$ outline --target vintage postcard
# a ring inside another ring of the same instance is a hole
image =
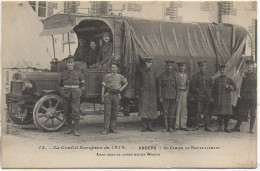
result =
[[[2,89],[1,93],[2,133],[2,168],[178,168],[257,168],[257,162],[257,47],[257,1],[83,1],[2,1],[2,45]]]

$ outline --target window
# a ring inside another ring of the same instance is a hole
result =
[[[39,17],[47,17],[47,8],[48,10],[47,6],[47,2],[45,1],[29,1],[29,3],[34,11],[36,12]]]
[[[39,1],[38,10],[38,16],[42,17],[46,17],[46,2],[44,1]]]

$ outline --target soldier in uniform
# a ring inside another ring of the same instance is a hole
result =
[[[109,132],[113,133],[117,133],[116,129],[115,131],[115,126],[119,109],[119,102],[121,97],[120,94],[126,87],[128,83],[126,78],[123,76],[117,73],[119,64],[115,61],[112,61],[110,65],[112,73],[107,74],[104,78],[102,84],[102,101],[104,104],[104,130],[101,134],[108,134]]]
[[[176,64],[178,64],[179,72],[177,72],[176,76],[178,91],[177,103],[176,120],[176,126],[177,130],[179,128],[180,130],[189,131],[187,127],[186,128],[187,116],[187,98],[189,87],[189,81],[188,76],[185,72],[185,68],[186,64],[185,62],[180,62]]]
[[[167,62],[166,60],[166,69],[159,77],[158,82],[159,96],[158,94],[161,104],[162,102],[163,114],[164,122],[165,126],[165,129],[163,129],[163,132],[168,132],[166,131],[173,132],[173,125],[175,117],[176,105],[177,90],[176,73],[177,72],[173,71],[173,65],[174,61],[172,61],[168,60]]]
[[[208,127],[209,125],[209,116],[208,112],[209,108],[209,104],[211,97],[212,87],[213,85],[212,76],[208,73],[206,71],[207,64],[206,61],[200,61],[198,63],[200,71],[194,75],[191,81],[191,88],[195,95],[197,106],[197,112],[195,118],[195,125],[193,129],[195,131],[199,129],[198,125],[200,120],[201,115],[203,114],[204,116],[205,127],[205,131],[209,131],[212,132],[212,130]]]
[[[144,60],[144,66],[140,66],[140,68],[136,73],[136,97],[138,100],[138,112],[140,117],[141,115],[141,119],[143,127],[142,132],[150,131],[151,132],[157,132],[152,128],[153,120],[157,118],[158,118],[157,111],[157,102],[156,81],[156,76],[155,72],[151,69],[152,61],[153,57],[145,57]]]
[[[99,65],[103,65],[107,63],[110,58],[111,58],[113,50],[113,45],[110,41],[110,37],[109,33],[104,33],[103,36],[103,42],[104,42],[100,49],[99,48],[99,52],[97,56],[97,62]]]
[[[67,134],[74,133],[74,135],[78,136],[80,135],[78,131],[79,131],[80,110],[80,98],[84,89],[85,82],[84,79],[83,74],[79,71],[74,69],[74,58],[73,56],[69,56],[65,61],[66,61],[67,67],[61,74],[58,81],[57,87],[61,96],[64,98],[65,114],[68,128],[66,132],[65,133]],[[74,126],[72,125],[72,121],[74,121]]]
[[[214,103],[214,108],[213,110],[216,115],[218,115],[218,118],[219,126],[216,132],[220,132],[223,131],[222,127],[222,123],[224,119],[224,131],[230,133],[229,129],[228,128],[228,123],[232,114],[231,94],[232,91],[236,91],[236,86],[232,79],[228,78],[226,75],[226,67],[225,65],[221,65],[219,68],[220,76],[214,82],[212,93],[213,93]]]
[[[253,129],[256,117],[257,96],[257,75],[255,70],[254,72],[254,61],[252,60],[246,60],[246,72],[243,78],[243,79],[240,92],[240,99],[237,101],[239,101],[237,105],[239,105],[238,108],[238,117],[237,122],[235,126],[231,131],[235,131],[239,132],[240,130],[240,126],[243,120],[244,116],[248,116],[247,115],[250,110],[250,127],[249,131],[250,133],[254,133]]]
[[[86,63],[88,67],[88,68],[93,65],[96,64],[97,58],[96,43],[95,41],[90,41],[90,49],[87,55],[86,62]]]

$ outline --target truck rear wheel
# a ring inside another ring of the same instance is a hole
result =
[[[44,96],[40,99],[39,99],[34,108],[33,113],[34,122],[38,127],[40,129],[46,131],[56,131],[58,130],[65,124],[66,120],[64,110],[64,104],[63,100],[60,96],[52,94]]]

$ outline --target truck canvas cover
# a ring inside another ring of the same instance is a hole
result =
[[[127,78],[129,82],[128,88],[125,93],[125,96],[130,97],[134,97],[134,88],[135,72],[139,64],[139,60],[146,56],[154,57],[153,67],[157,73],[157,76],[165,70],[165,61],[170,59],[178,62],[183,61],[187,61],[187,73],[191,76],[199,71],[197,62],[201,60],[208,60],[208,71],[217,77],[218,64],[227,64],[227,75],[235,81],[238,87],[240,87],[243,75],[239,73],[243,68],[243,60],[241,56],[244,52],[247,35],[247,31],[243,28],[239,26],[227,24],[191,23],[179,23],[160,21],[142,20],[130,18],[124,18],[123,21],[124,32],[123,39],[123,67],[125,72],[124,74]],[[235,105],[240,90],[232,94],[233,105]]]

